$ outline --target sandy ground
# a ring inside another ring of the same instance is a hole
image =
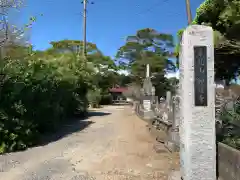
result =
[[[147,131],[146,123],[135,116],[129,107],[119,106],[106,106],[91,113],[89,118],[85,120],[81,120],[65,127],[65,131],[60,135],[56,136],[50,143],[24,151],[0,156],[0,180],[95,180],[166,180],[168,174],[171,170],[178,169],[179,165],[177,154],[171,154],[162,146],[162,151],[158,154],[153,151],[154,140]]]

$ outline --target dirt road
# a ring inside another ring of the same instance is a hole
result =
[[[13,153],[6,155],[0,156],[0,180],[95,180],[160,180],[166,180],[168,172],[175,168],[178,168],[177,156],[169,153],[163,148],[161,153],[156,154],[153,150],[154,141],[147,132],[146,123],[136,117],[131,111],[130,107],[118,106],[108,106],[91,113],[89,118],[85,120],[80,120],[73,124],[66,127],[64,133],[53,138],[51,142],[45,145],[29,149],[22,152]]]

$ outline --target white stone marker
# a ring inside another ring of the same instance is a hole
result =
[[[150,75],[150,66],[151,65],[147,64],[146,69],[146,77],[147,79]]]
[[[179,127],[180,119],[181,118],[179,110],[180,106],[179,101],[179,97],[180,93],[179,92],[179,87],[176,91],[176,95],[174,96],[173,101],[174,102],[173,105],[174,106],[173,109],[173,128],[175,128]]]
[[[170,91],[167,91],[166,94],[166,101],[168,106],[172,106],[171,105],[172,96]]]
[[[180,59],[180,111],[181,115],[180,126],[180,149],[181,171],[182,180],[216,180],[216,159],[215,114],[215,98],[214,75],[214,55],[213,32],[211,27],[199,25],[190,25],[184,32],[182,37]]]
[[[145,100],[143,100],[143,106],[146,111],[150,111],[151,109],[151,101],[147,99]]]

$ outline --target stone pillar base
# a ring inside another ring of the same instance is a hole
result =
[[[180,171],[173,171],[169,174],[168,179],[169,180],[181,180],[181,176]]]
[[[154,118],[154,114],[153,111],[143,111],[143,115],[145,116],[143,116],[145,120],[152,120]]]
[[[179,132],[172,131],[168,133],[169,137],[165,142],[165,147],[171,152],[179,152],[180,150],[180,141]]]
[[[177,145],[173,142],[168,140],[168,142],[167,140],[164,144],[167,149],[171,152],[179,152],[179,150],[180,150],[178,145]]]

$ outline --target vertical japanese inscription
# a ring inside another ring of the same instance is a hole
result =
[[[194,82],[195,106],[206,106],[208,105],[207,100],[208,102],[207,91],[207,47],[205,46],[194,46]]]

